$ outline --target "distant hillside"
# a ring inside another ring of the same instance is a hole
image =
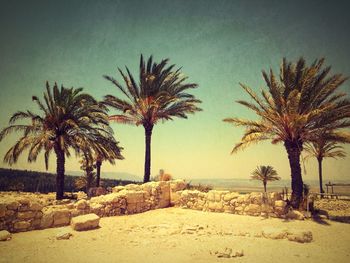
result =
[[[15,191],[36,192],[40,192],[44,193],[56,191],[56,175],[51,173],[32,171],[0,168],[0,191]],[[138,177],[138,180],[118,179],[112,179],[102,178],[102,184],[106,187],[113,187],[119,185],[123,185],[140,181]],[[82,173],[75,172],[77,173],[74,175],[65,175],[65,191],[69,192],[73,192],[78,191],[75,185],[75,181]]]
[[[127,180],[139,182],[142,182],[143,180],[142,178],[136,175],[130,173],[124,172],[103,172],[102,170],[101,174],[101,178],[116,180]],[[83,172],[81,171],[67,171],[67,174],[74,176],[79,176],[83,175]]]

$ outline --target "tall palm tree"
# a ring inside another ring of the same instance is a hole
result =
[[[300,162],[300,155],[303,149],[304,142],[311,141],[317,131],[322,128],[331,127],[335,130],[350,126],[350,100],[346,97],[346,93],[337,92],[337,90],[344,82],[347,79],[340,74],[328,76],[331,68],[329,67],[322,69],[324,63],[324,59],[317,60],[309,66],[306,66],[304,58],[300,58],[297,63],[293,64],[284,59],[280,68],[279,81],[271,69],[269,75],[263,70],[263,76],[269,91],[262,89],[260,97],[252,90],[244,84],[240,84],[243,89],[248,93],[253,102],[241,101],[236,101],[253,111],[257,114],[259,120],[253,120],[234,118],[228,118],[224,120],[237,126],[247,127],[241,141],[234,146],[232,153],[249,145],[255,143],[265,140],[271,140],[273,144],[282,142],[287,152],[291,171],[291,177],[292,193],[291,204],[294,208],[298,208],[302,199],[303,185]]]
[[[311,158],[316,158],[318,162],[319,184],[320,189],[320,193],[324,193],[322,180],[323,176],[322,167],[322,163],[324,158],[346,158],[346,153],[343,148],[340,144],[346,143],[350,143],[350,133],[346,132],[329,131],[325,130],[320,130],[315,138],[311,141],[305,144],[304,148],[306,152],[304,159],[307,160]]]
[[[126,66],[126,74],[120,69],[118,69],[125,83],[124,86],[110,76],[103,76],[108,80],[112,82],[124,95],[126,99],[109,95],[105,96],[105,104],[117,110],[120,114],[110,116],[110,120],[125,124],[138,125],[143,125],[145,132],[145,152],[144,183],[150,180],[151,154],[151,138],[154,125],[161,121],[172,120],[174,117],[187,118],[187,114],[202,110],[195,105],[201,102],[192,95],[186,92],[187,89],[197,88],[197,84],[191,83],[185,83],[186,77],[182,76],[180,69],[174,70],[175,65],[167,66],[168,59],[163,59],[159,64],[154,62],[151,55],[146,64],[141,54],[139,72],[139,82],[137,82]]]
[[[44,151],[46,169],[48,169],[48,163],[50,154],[54,151],[56,155],[56,170],[57,174],[56,179],[56,199],[62,199],[64,195],[65,158],[70,156],[70,149],[79,154],[81,151],[80,147],[83,141],[88,140],[94,140],[93,135],[99,133],[103,128],[108,126],[108,117],[105,107],[101,107],[95,99],[90,95],[82,92],[82,88],[66,88],[62,86],[59,88],[55,82],[52,90],[47,81],[44,96],[44,103],[37,97],[33,95],[33,100],[37,105],[41,113],[37,114],[31,111],[20,111],[16,113],[10,118],[9,125],[0,132],[0,141],[7,135],[13,132],[23,132],[23,136],[9,149],[3,160],[11,165],[17,161],[20,154],[29,148],[28,162],[36,161],[38,154],[42,151]],[[17,124],[18,120],[29,120],[29,124]]]
[[[266,194],[266,186],[268,181],[276,181],[281,179],[282,178],[278,177],[277,171],[271,166],[264,166],[260,165],[262,166],[258,166],[252,173],[251,179],[263,181],[264,191]]]

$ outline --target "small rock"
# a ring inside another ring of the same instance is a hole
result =
[[[262,235],[263,237],[271,239],[283,239],[287,237],[288,231],[283,229],[280,229],[272,227],[268,227],[264,229],[263,228]]]
[[[11,233],[7,232],[9,231],[3,230],[1,231],[0,232],[0,241],[6,241],[10,240],[12,236]]]
[[[89,214],[85,215],[79,216],[72,218],[71,223],[72,228],[75,230],[80,231],[93,229],[99,227],[99,223],[100,217],[95,214]]]
[[[293,233],[289,233],[287,237],[289,241],[292,241],[302,243],[309,243],[313,240],[313,236],[311,231],[299,231],[301,232]]]
[[[64,230],[60,232],[56,235],[56,239],[59,240],[66,240],[70,239],[71,236],[73,236],[72,233],[71,234],[68,230]]]
[[[286,215],[286,219],[293,219],[300,220],[304,220],[305,217],[304,216],[300,211],[294,210],[289,211]]]

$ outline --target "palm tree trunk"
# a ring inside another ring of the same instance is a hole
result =
[[[300,160],[300,156],[302,148],[302,144],[297,142],[291,141],[285,141],[285,143],[284,144],[288,154],[288,157],[291,170],[291,177],[292,183],[291,181],[292,191],[291,204],[293,208],[299,208],[299,206],[302,200],[303,194],[303,184],[301,172]]]
[[[57,145],[56,144],[54,148],[56,155],[56,165],[57,163],[56,170],[56,200],[60,200],[64,198],[64,187],[65,167],[65,155],[63,150]]]
[[[264,189],[265,194],[267,192],[266,185],[268,183],[264,182],[263,181]]]
[[[100,175],[102,162],[98,160],[97,162],[96,160],[96,187],[99,187],[100,185]]]
[[[150,178],[151,159],[151,139],[153,127],[153,125],[144,125],[145,131],[145,157],[144,176],[144,183],[149,182]]]
[[[323,158],[317,158],[318,162],[319,179],[320,193],[324,193],[323,187],[322,176],[322,164]],[[322,199],[322,194],[321,197]]]
[[[89,190],[91,187],[92,176],[90,172],[91,171],[86,170],[86,192],[89,197]]]

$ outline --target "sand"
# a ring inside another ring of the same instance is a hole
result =
[[[235,215],[220,213],[211,213],[175,208],[166,208],[133,215],[105,218],[101,218],[99,229],[82,232],[73,231],[69,226],[14,234],[11,241],[0,242],[0,262],[77,262],[176,262],[301,262],[338,262],[349,262],[350,254],[350,224],[339,223],[326,220],[318,221],[287,221],[279,219]],[[307,230],[313,232],[313,241],[309,243],[299,243],[290,241],[286,239],[278,240],[253,236],[270,227],[277,229],[286,229],[290,231]],[[216,252],[224,251],[226,247],[235,252],[244,252],[244,257],[226,258],[218,258]],[[74,235],[68,240],[56,240],[55,236],[60,232],[68,229]]]

